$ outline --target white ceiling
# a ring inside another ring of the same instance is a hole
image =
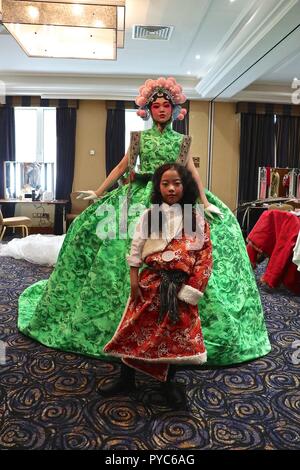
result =
[[[28,58],[11,35],[2,28],[0,34],[0,79],[4,82],[7,94],[14,95],[28,94],[55,97],[66,97],[106,99],[119,98],[132,99],[144,78],[174,75],[181,82],[188,97],[194,99],[256,100],[265,101],[291,102],[292,80],[296,77],[300,78],[300,0],[126,0],[126,25],[125,48],[118,50],[118,57],[116,61]],[[169,41],[132,40],[132,29],[135,24],[146,25],[174,26],[174,31]],[[200,59],[194,58],[199,53]]]

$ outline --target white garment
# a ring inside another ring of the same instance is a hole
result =
[[[181,237],[183,226],[183,212],[181,207],[178,203],[170,206],[163,202],[160,207],[161,211],[164,213],[165,221],[163,228],[163,233],[155,232],[154,227],[151,233],[151,237],[149,239],[147,235],[148,230],[143,231],[143,227],[147,227],[149,208],[142,215],[136,227],[132,240],[130,254],[126,256],[129,266],[134,267],[140,267],[142,264],[144,259],[150,254],[164,250],[171,240],[177,237]],[[202,214],[196,211],[196,236],[194,242],[190,243],[189,250],[197,250],[202,248],[204,237],[204,218]]]
[[[297,241],[294,248],[293,260],[292,261],[298,266],[297,270],[300,271],[300,231],[298,235]]]
[[[37,264],[51,266],[55,265],[57,258],[65,237],[65,235],[61,235],[57,236],[53,235],[47,235],[35,234],[37,235],[32,235],[22,238],[15,238],[6,244],[0,244],[0,256],[12,257],[16,259],[24,259],[29,262]]]
[[[295,216],[300,217],[300,209],[297,209],[293,211],[290,211],[290,214],[297,215]]]

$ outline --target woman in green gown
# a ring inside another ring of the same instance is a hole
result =
[[[260,357],[268,353],[271,349],[266,329],[260,298],[239,225],[231,211],[214,195],[204,189],[197,171],[189,154],[190,138],[171,130],[172,117],[182,119],[186,111],[179,106],[186,100],[180,87],[173,78],[148,80],[140,90],[140,95],[136,101],[140,107],[138,114],[145,119],[152,113],[154,123],[152,129],[138,133],[132,133],[129,151],[96,191],[81,192],[80,197],[99,198],[74,220],[68,231],[55,268],[49,279],[41,281],[27,288],[20,296],[18,326],[21,332],[50,347],[100,358],[105,357],[101,348],[111,339],[123,313],[130,290],[129,273],[126,257],[130,247],[130,238],[124,235],[121,219],[124,215],[124,199],[128,204],[128,226],[133,226],[138,213],[134,213],[140,203],[142,209],[149,206],[152,183],[148,176],[160,165],[166,162],[179,161],[191,170],[198,185],[206,213],[210,218],[211,237],[213,246],[213,270],[205,294],[199,303],[204,338],[208,356],[208,365],[225,365],[238,363]],[[137,154],[140,158],[139,170],[132,182],[105,194],[106,190],[129,169],[132,176]],[[103,237],[103,229],[109,231]]]

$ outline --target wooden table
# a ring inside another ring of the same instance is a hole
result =
[[[60,200],[55,199],[50,201],[33,201],[29,199],[0,199],[0,205],[5,204],[13,204],[17,203],[26,204],[37,204],[39,203],[45,205],[55,205],[55,212],[54,233],[56,235],[62,235],[65,231],[65,215],[66,205],[70,201],[66,199],[58,199]]]

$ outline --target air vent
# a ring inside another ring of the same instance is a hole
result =
[[[156,40],[169,40],[173,31],[174,27],[170,26],[150,26],[134,25],[133,30],[133,39]]]

